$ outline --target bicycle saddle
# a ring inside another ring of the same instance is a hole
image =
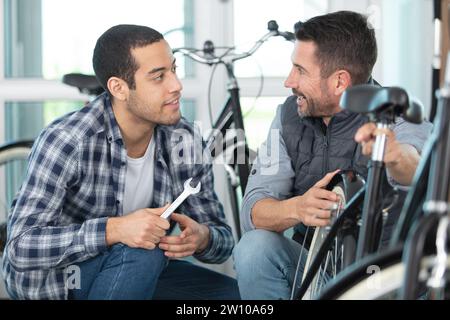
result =
[[[88,75],[77,73],[70,73],[63,76],[62,82],[68,85],[73,86],[78,88],[81,93],[85,93],[91,95],[97,95],[101,94],[104,90],[94,75]]]
[[[404,89],[397,87],[381,87],[365,84],[351,87],[344,92],[341,98],[340,103],[341,107],[352,112],[373,115],[378,115],[392,110],[395,116],[403,115],[404,119],[413,123],[421,123],[423,120],[423,106],[418,100],[410,100],[408,94]]]

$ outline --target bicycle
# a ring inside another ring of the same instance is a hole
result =
[[[383,159],[386,135],[382,134],[377,136],[368,168],[367,183],[350,200],[346,199],[347,203],[343,211],[331,227],[321,242],[314,242],[315,247],[309,249],[309,255],[315,254],[313,261],[308,264],[304,272],[303,281],[298,289],[295,281],[291,298],[303,299],[308,292],[307,298],[317,297],[318,291],[313,289],[317,286],[317,277],[324,273],[330,274],[328,263],[331,252],[344,243],[341,250],[344,259],[340,265],[331,266],[331,275],[336,278],[340,271],[345,270],[355,261],[361,260],[370,254],[376,251],[379,245],[383,222],[387,210],[392,209],[393,200],[388,208],[383,208],[382,189],[390,189],[385,174]],[[420,123],[422,119],[422,111],[423,107],[414,101],[410,101],[406,92],[400,88],[382,88],[372,85],[359,85],[346,90],[341,99],[341,106],[345,109],[358,113],[367,114],[371,120],[377,124],[377,128],[382,129],[387,128],[394,123],[396,117],[401,116],[406,120],[415,123]],[[344,237],[340,232],[348,228]],[[360,215],[359,207],[363,202],[363,207]],[[324,279],[318,289],[323,288]],[[303,259],[300,255],[298,266]],[[344,222],[350,226],[344,227]],[[316,232],[321,232],[319,227]],[[356,237],[358,242],[355,247]]]
[[[449,280],[450,260],[447,249],[450,245],[448,230],[449,220],[448,211],[450,169],[449,165],[450,159],[450,129],[448,123],[450,119],[450,67],[447,71],[446,85],[437,93],[439,101],[434,131],[422,153],[422,158],[415,175],[412,187],[408,194],[396,229],[391,240],[389,250],[382,254],[371,255],[353,266],[336,278],[334,283],[323,294],[320,299],[416,299],[420,298],[439,299],[450,299],[450,293]],[[377,266],[378,270],[375,274],[368,273],[366,269],[371,266]]]

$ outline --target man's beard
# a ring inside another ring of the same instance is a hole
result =
[[[334,109],[334,106],[332,102],[327,99],[325,102],[320,102],[314,99],[310,98],[305,98],[306,108],[305,107],[303,112],[300,107],[299,105],[298,110],[298,114],[301,118],[310,117],[331,117],[333,114],[332,110]]]
[[[176,125],[180,121],[181,117],[181,113],[179,112],[170,116],[164,116],[164,112],[156,113],[151,113],[149,110],[153,108],[144,104],[138,99],[134,96],[130,95],[129,101],[127,103],[127,108],[136,116],[142,121],[148,122],[157,125],[169,125],[167,126]],[[161,107],[161,109],[165,107]]]
[[[303,97],[304,101],[303,100],[304,107],[302,111],[299,105],[298,107],[298,114],[301,118],[310,117],[331,117],[335,108],[329,96],[327,95],[320,101],[317,99],[312,98],[308,98],[301,93],[294,89],[293,88],[293,93],[298,97]]]

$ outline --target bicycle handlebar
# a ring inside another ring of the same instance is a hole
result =
[[[212,65],[222,63],[227,63],[226,60],[232,63],[233,62],[250,56],[259,49],[260,46],[270,38],[276,36],[280,36],[284,37],[288,41],[294,41],[296,36],[291,32],[284,32],[278,31],[278,26],[276,21],[272,20],[268,22],[268,26],[269,32],[267,33],[258,40],[251,49],[246,52],[240,53],[229,54],[225,54],[219,57],[214,55],[214,47],[213,43],[209,40],[205,41],[204,49],[200,50],[185,48],[177,48],[173,50],[173,54],[179,52],[188,57],[200,63],[205,64]],[[200,55],[195,52],[201,51],[206,55]],[[232,50],[236,47],[227,47],[228,50]]]

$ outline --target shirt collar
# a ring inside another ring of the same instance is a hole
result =
[[[349,119],[358,116],[358,113],[355,113],[348,110],[342,109],[341,111],[337,113],[332,116],[333,122],[333,123],[337,123],[348,120]],[[323,121],[321,117],[305,117],[301,119],[305,119],[311,122],[312,123],[318,122],[320,123]],[[300,116],[299,116],[300,118],[302,117]]]
[[[115,141],[119,141],[123,143],[122,135],[114,114],[112,104],[110,99],[107,93],[103,93],[104,108],[106,128],[106,132],[107,138],[109,142]]]
[[[336,113],[333,117],[333,122],[336,123],[343,121],[345,121],[350,118],[352,118],[358,115],[358,114],[345,109],[342,109],[340,112]]]
[[[106,128],[106,132],[107,138],[109,142],[120,141],[123,145],[123,139],[116,119],[113,110],[112,104],[110,98],[105,92],[103,97]],[[159,159],[164,158],[165,147],[165,140],[167,140],[165,129],[166,126],[156,125],[154,129],[153,138],[151,139],[155,139],[155,148],[156,154]]]

